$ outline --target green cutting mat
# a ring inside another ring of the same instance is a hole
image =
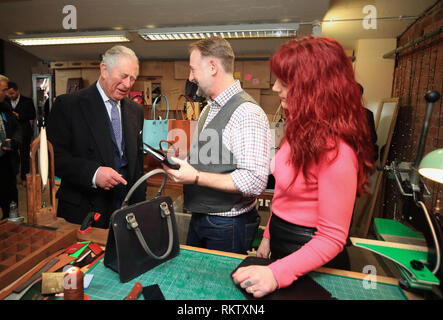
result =
[[[239,265],[242,259],[235,258],[193,251],[180,248],[180,252],[178,256],[158,266],[126,283],[121,283],[117,273],[104,266],[103,259],[94,266],[91,272],[94,276],[89,287],[85,292],[91,300],[120,300],[128,295],[137,280],[145,287],[150,285],[158,284],[166,300],[236,300],[245,299],[240,291],[234,285],[230,275],[233,270]],[[144,299],[141,295],[139,299]]]
[[[127,296],[137,280],[145,287],[154,284],[158,284],[166,300],[245,300],[243,294],[234,285],[230,275],[233,270],[239,265],[242,259],[222,256],[185,249],[181,249],[179,255],[175,258],[166,262],[126,283],[121,283],[117,273],[105,267],[102,260],[95,265],[90,271],[94,276],[89,288],[84,291],[92,300],[120,300]],[[339,300],[402,300],[407,299],[398,286],[387,284],[377,283],[375,289],[364,289],[363,280],[316,272],[311,272],[310,276]],[[139,299],[144,299],[141,295]]]
[[[337,275],[316,272],[312,272],[308,275],[324,288],[331,293],[332,296],[340,300],[407,300],[407,298],[399,286],[391,284],[382,283],[378,282],[374,284],[374,288],[372,288],[371,284],[365,288],[363,281],[358,279]]]

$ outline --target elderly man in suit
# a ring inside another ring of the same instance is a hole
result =
[[[29,173],[30,167],[30,146],[33,136],[33,132],[31,124],[31,121],[35,120],[36,116],[36,110],[32,99],[21,94],[16,83],[10,81],[8,84],[8,94],[13,111],[13,113],[17,118],[20,124],[22,131],[22,143],[19,150],[20,154],[20,176],[22,185],[26,185],[26,174]]]
[[[86,88],[71,94],[60,95],[56,100],[50,113],[47,126],[48,140],[53,144],[55,161],[55,174],[61,178],[61,184],[57,194],[58,202],[57,215],[70,222],[80,224],[89,212],[97,212],[102,215],[95,227],[107,228],[112,212],[120,207],[129,189],[143,174],[143,155],[142,134],[144,115],[142,107],[126,97],[138,76],[139,70],[138,59],[132,50],[123,46],[116,46],[105,52],[100,68],[100,76],[97,82]],[[146,200],[146,185],[144,182],[131,197],[131,203]]]

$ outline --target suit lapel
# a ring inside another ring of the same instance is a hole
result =
[[[85,90],[85,94],[81,100],[80,108],[81,108],[87,123],[90,128],[93,137],[99,150],[103,162],[105,166],[113,167],[113,154],[112,141],[110,138],[110,132],[109,117],[104,103],[96,87],[96,83],[95,83]]]

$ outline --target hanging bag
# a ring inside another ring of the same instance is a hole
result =
[[[174,145],[180,158],[185,159],[189,151],[191,141],[191,137],[197,121],[192,121],[187,119],[183,110],[183,106],[180,106],[180,102],[183,98],[187,103],[191,103],[193,106],[193,101],[189,97],[185,95],[180,95],[178,99],[176,108],[177,112],[181,113],[182,120],[169,120],[169,126],[168,141],[172,142]]]
[[[169,122],[169,105],[168,100],[166,96],[160,93],[155,99],[152,106],[152,120],[144,120],[143,131],[143,142],[151,146],[158,146],[161,140],[168,140]],[[156,106],[159,100],[162,96],[165,100],[166,106],[166,118],[162,119],[160,115],[158,120],[156,118]]]

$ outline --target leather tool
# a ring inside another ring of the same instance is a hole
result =
[[[96,212],[89,212],[88,214],[83,221],[79,230],[77,231],[81,234],[85,234],[88,233],[91,229],[93,224],[99,220],[101,215],[100,213]]]
[[[13,291],[21,285],[28,281],[34,274],[36,272],[40,270],[52,260],[53,258],[58,256],[63,253],[65,249],[63,249],[56,252],[45,259],[38,264],[14,284],[9,287],[0,293],[0,300],[4,299],[10,295],[14,295]],[[27,286],[30,287],[32,286]]]
[[[134,285],[134,286],[131,291],[128,295],[124,300],[137,300],[140,295],[142,292],[143,287],[141,283],[137,281]]]
[[[91,263],[94,259],[92,254],[92,250],[88,249],[86,249],[78,258],[73,264],[73,266],[77,266],[77,267],[81,268]]]

